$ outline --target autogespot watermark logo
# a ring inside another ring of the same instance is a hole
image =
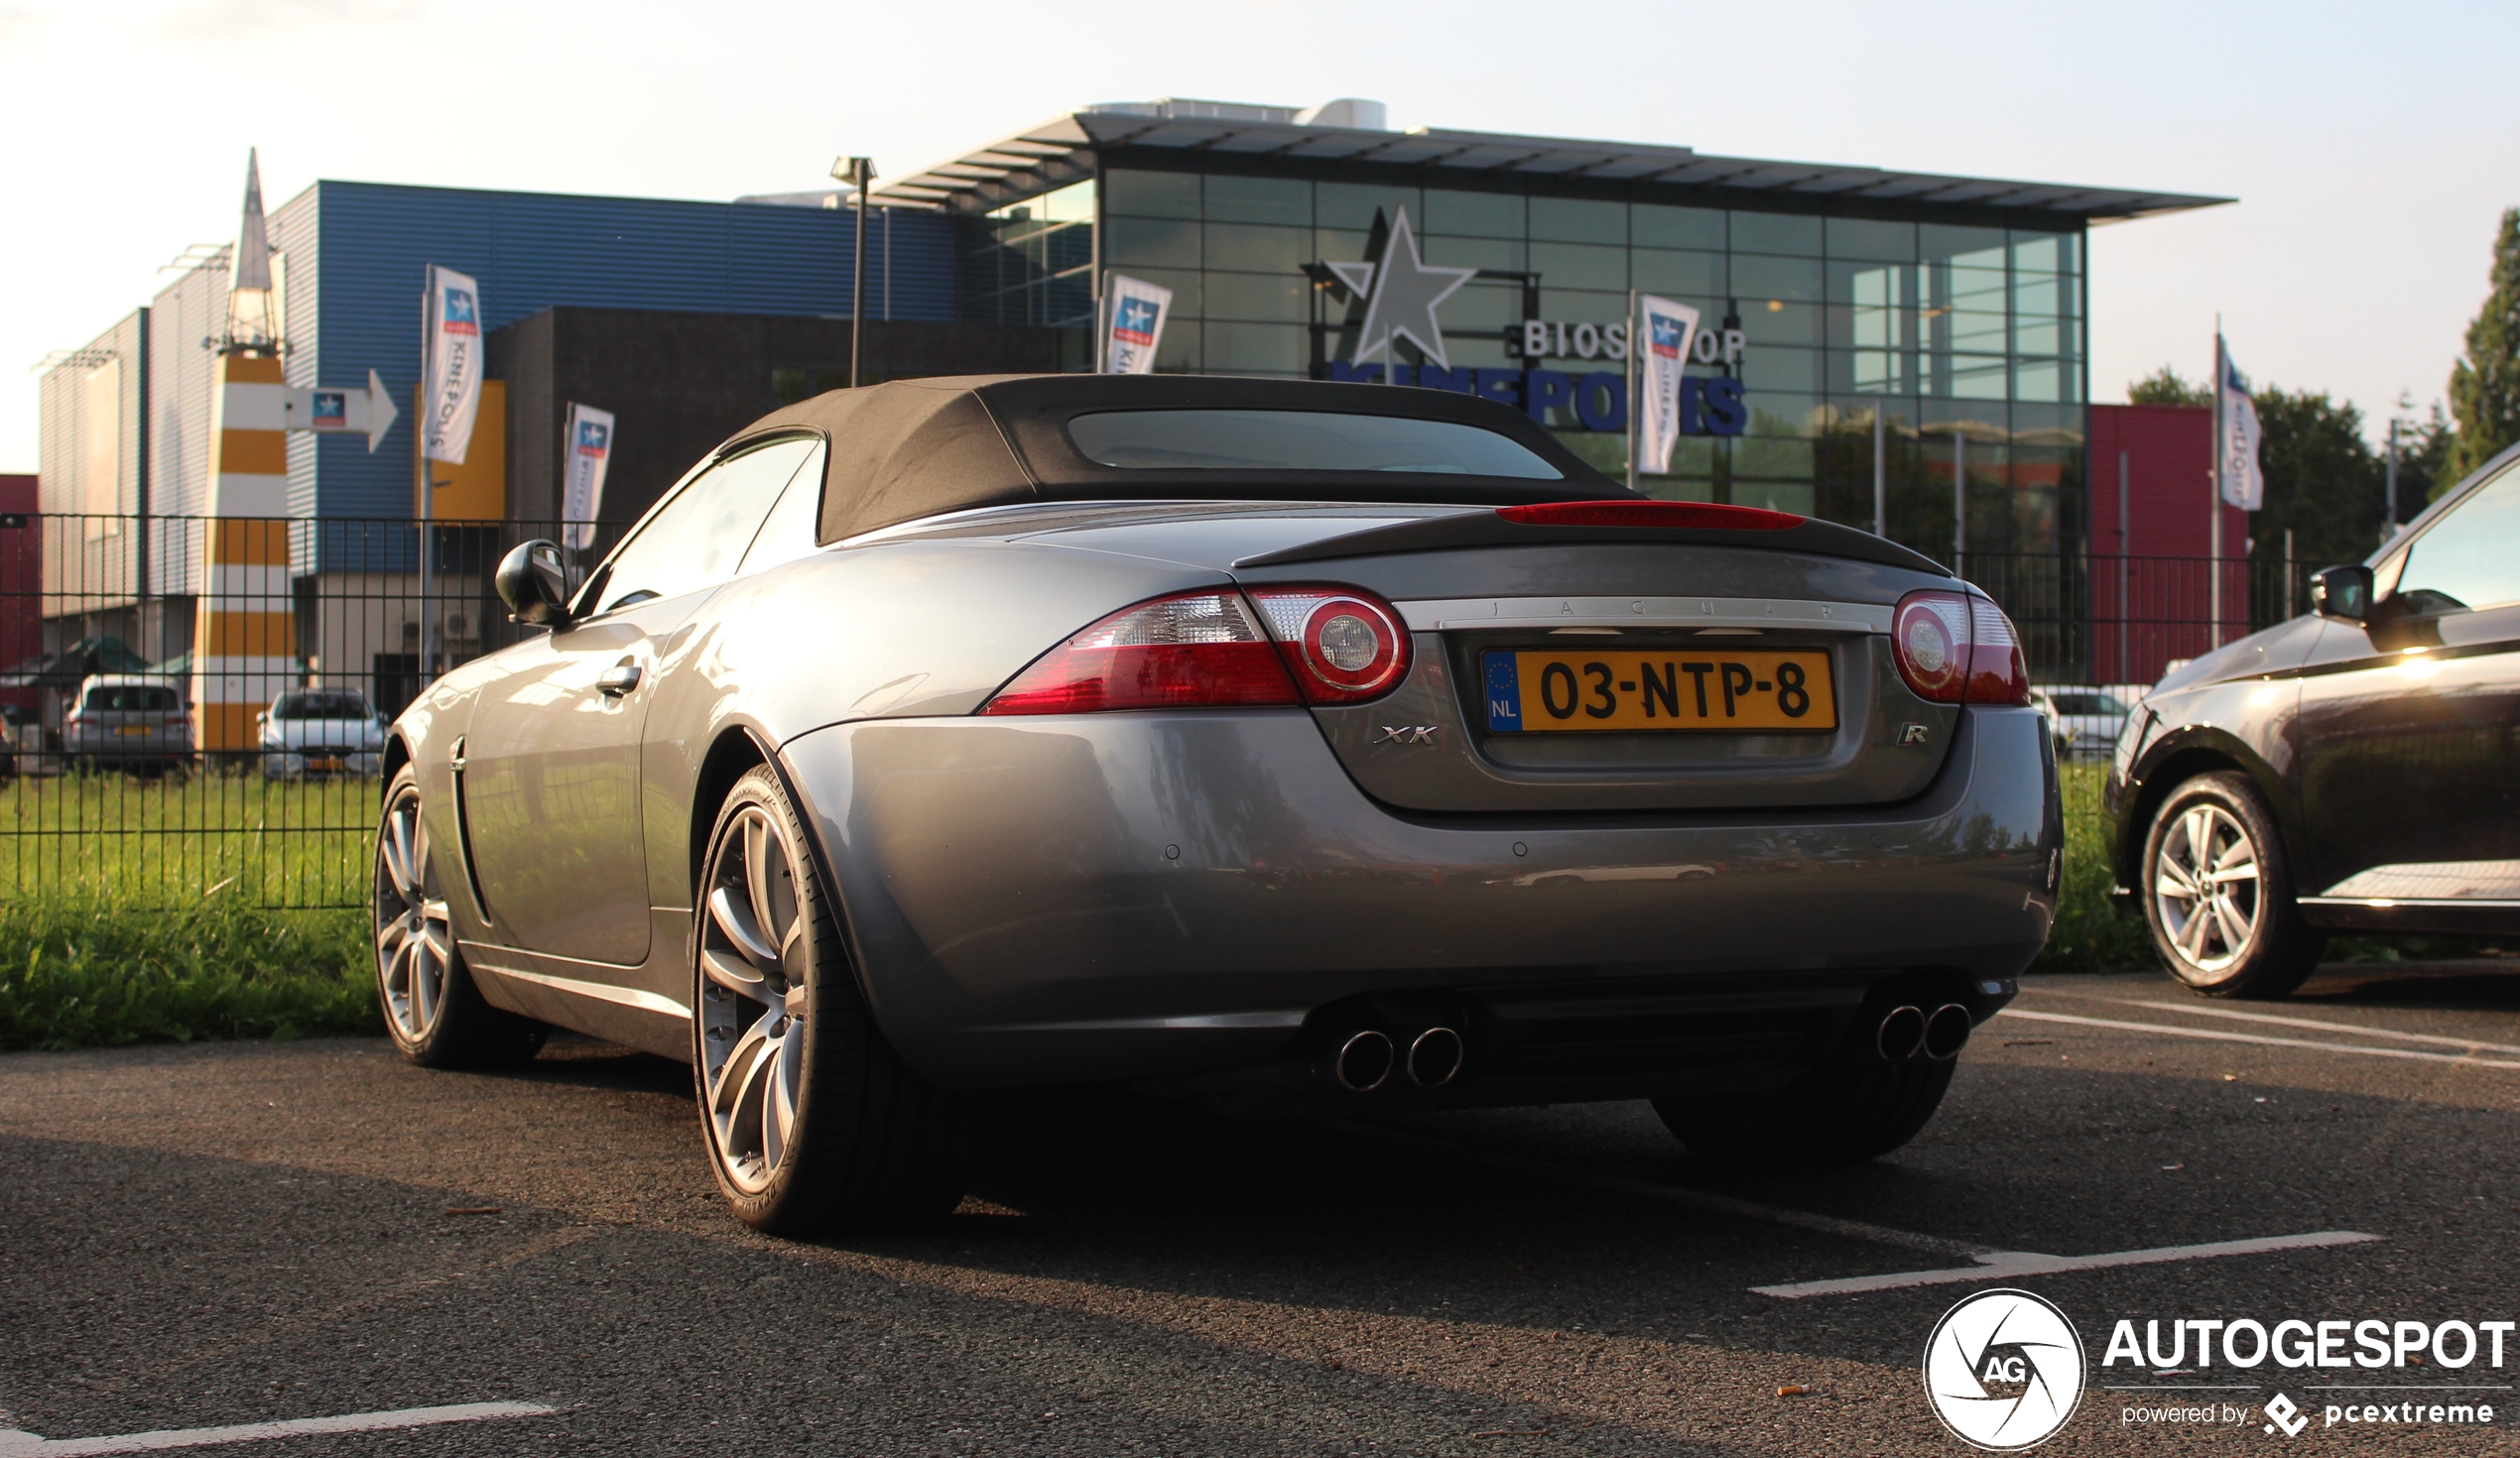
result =
[[[1991,1451],[2015,1451],[2034,1447],[2056,1434],[2076,1412],[2086,1384],[2087,1360],[2078,1330],[2059,1308],[2033,1293],[2001,1288],[1976,1292],[1948,1310],[1929,1337],[1923,1368],[1925,1389],[1937,1416],[1953,1435],[1972,1446]]]

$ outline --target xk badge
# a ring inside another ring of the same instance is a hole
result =
[[[1441,726],[1437,725],[1412,726],[1403,725],[1399,726],[1382,726],[1376,736],[1369,742],[1373,744],[1425,744],[1433,742]]]

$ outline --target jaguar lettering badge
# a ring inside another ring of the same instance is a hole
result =
[[[1403,726],[1383,726],[1377,736],[1369,743],[1425,744],[1433,741],[1441,725]]]

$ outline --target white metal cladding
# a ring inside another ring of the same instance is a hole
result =
[[[197,516],[205,504],[215,356],[207,345],[225,323],[229,252],[225,250],[190,268],[158,293],[150,308],[155,347],[151,352],[150,507],[153,515]],[[188,552],[153,553],[152,576],[160,592],[191,593],[198,564]]]
[[[146,308],[132,311],[93,341],[53,365],[42,377],[39,454],[39,508],[49,516],[90,516],[82,530],[50,530],[44,535],[44,616],[101,610],[132,602],[137,586],[139,534],[120,518],[138,508],[150,317]],[[113,480],[100,482],[89,478],[99,470],[110,470]],[[113,514],[110,520],[94,519],[99,512]],[[95,418],[110,409],[112,420]]]

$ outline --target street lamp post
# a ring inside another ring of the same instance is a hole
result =
[[[866,220],[871,182],[875,172],[870,158],[863,157],[843,157],[835,162],[830,176],[857,187],[858,191],[852,260],[851,351],[848,386],[853,389],[861,384],[862,340],[864,308]]]

